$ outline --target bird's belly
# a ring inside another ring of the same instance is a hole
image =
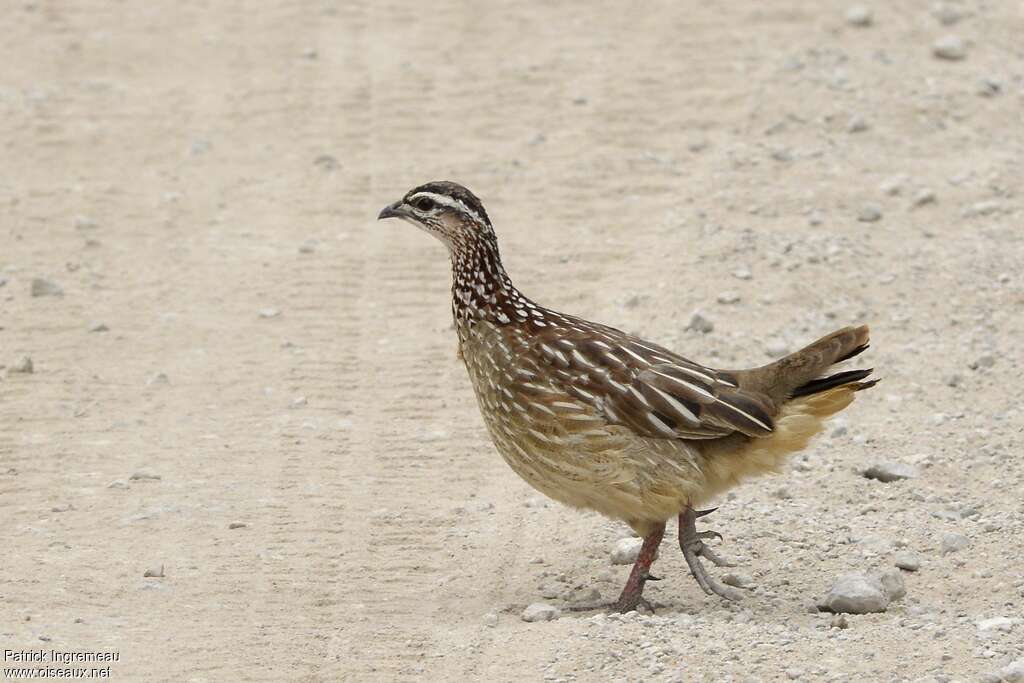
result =
[[[682,442],[639,437],[626,428],[610,424],[590,407],[567,395],[546,395],[543,400],[533,401],[501,382],[507,375],[492,364],[473,363],[467,357],[467,366],[485,424],[498,452],[514,471],[531,486],[551,498],[570,506],[591,509],[610,517],[631,522],[638,520],[663,521],[676,514],[692,499],[696,498],[704,482],[697,452]]]

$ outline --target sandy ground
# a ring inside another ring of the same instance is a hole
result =
[[[1024,16],[1019,2],[877,3],[870,27],[848,24],[846,4],[805,0],[765,3],[411,3],[23,0],[0,14],[0,129],[4,158],[0,186],[0,454],[0,649],[118,652],[113,681],[539,680],[994,680],[1024,654],[1023,352]],[[725,497],[712,525],[754,586],[741,604],[702,595],[668,539],[649,591],[658,615],[617,618],[592,609],[540,624],[520,620],[525,605],[615,598],[628,569],[608,562],[624,526],[545,502],[507,469],[486,438],[451,332],[448,264],[441,246],[404,224],[374,222],[378,209],[422,181],[456,178],[482,195],[499,233],[508,270],[527,294],[550,306],[639,333],[712,365],[755,365],[847,323],[871,322],[874,345],[865,358],[884,378],[781,477],[751,482]],[[882,614],[849,617],[846,630],[813,607],[842,572],[889,568],[900,551],[918,556],[921,570],[905,573],[908,595]],[[863,467],[883,460],[913,464],[919,477],[888,485],[859,476]],[[932,43],[950,33],[964,40],[965,59],[936,58]],[[943,555],[940,539],[953,532],[967,536],[968,547]],[[709,334],[685,329],[695,308],[715,323]],[[33,278],[49,278],[64,294],[31,296]],[[35,373],[15,373],[26,355]]]

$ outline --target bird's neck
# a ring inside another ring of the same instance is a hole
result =
[[[485,321],[494,325],[506,325],[522,317],[527,300],[513,285],[502,265],[496,245],[482,240],[451,250],[452,273],[453,277],[452,294],[453,313],[457,327],[470,327],[480,321]]]

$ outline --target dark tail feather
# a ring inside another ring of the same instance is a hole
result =
[[[862,353],[870,347],[870,344],[864,343],[836,360],[835,363],[839,363],[850,359]]]
[[[864,382],[860,381],[868,377],[874,369],[863,369],[840,372],[830,376],[813,380],[802,385],[792,392],[792,398],[819,393],[843,385],[857,383],[856,391],[874,386],[879,380],[875,379]],[[864,345],[846,358],[851,357],[864,350],[868,345]]]

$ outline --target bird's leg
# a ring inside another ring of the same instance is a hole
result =
[[[696,511],[687,506],[679,516],[679,542],[689,569],[696,580],[705,593],[709,595],[713,593],[730,600],[738,600],[742,598],[742,593],[735,589],[718,583],[708,575],[701,561],[701,557],[706,558],[717,566],[734,566],[715,553],[704,543],[702,539],[713,538],[723,538],[720,534],[713,531],[697,532],[695,526],[695,518],[709,514],[714,510]]]
[[[635,610],[641,605],[653,613],[650,603],[641,596],[647,580],[660,580],[650,575],[649,571],[663,537],[665,529],[665,524],[661,523],[654,528],[649,535],[644,538],[643,544],[624,588],[618,600],[613,606],[618,612],[625,613]]]

